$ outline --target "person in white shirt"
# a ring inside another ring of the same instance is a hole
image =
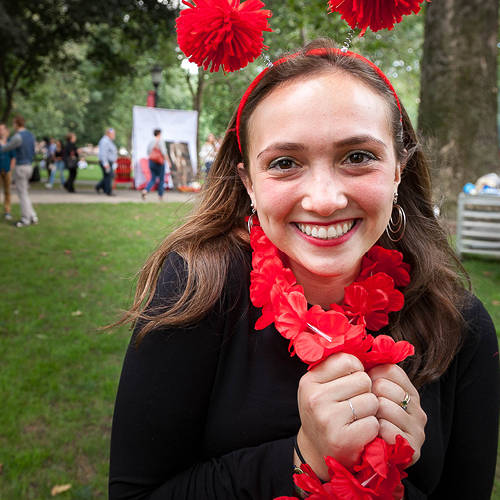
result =
[[[114,128],[108,128],[103,136],[98,143],[99,151],[98,155],[101,168],[103,172],[103,179],[94,187],[99,194],[102,191],[109,196],[113,196],[112,189],[112,183],[114,175],[114,167],[117,161],[117,148],[114,142],[116,135]]]

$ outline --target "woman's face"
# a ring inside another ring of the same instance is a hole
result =
[[[396,160],[387,103],[364,84],[339,70],[310,80],[296,80],[272,92],[256,108],[249,120],[249,176],[243,175],[244,181],[266,235],[285,255],[285,264],[291,268],[299,283],[319,276],[340,278],[350,283],[358,274],[363,255],[375,244],[384,231],[390,217],[393,201],[400,179],[400,166]]]

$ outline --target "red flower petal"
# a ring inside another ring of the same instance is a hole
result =
[[[375,492],[371,488],[363,487],[358,479],[338,461],[328,455],[325,460],[325,461],[329,468],[329,473],[331,478],[330,482],[324,485],[324,489],[328,492],[332,492],[335,496],[332,498],[342,500],[374,500],[379,498]]]
[[[384,335],[379,335],[374,340],[371,350],[368,352],[358,354],[357,356],[363,364],[366,371],[368,371],[375,366],[388,363],[395,364],[399,363],[408,357],[414,354],[414,346],[405,341],[395,342],[391,337]]]
[[[293,340],[293,348],[298,357],[304,362],[308,364],[318,363],[327,357],[325,353],[325,348],[319,336],[311,332],[303,331]],[[338,351],[342,351],[342,344],[338,347]]]
[[[354,326],[351,325],[350,330],[344,335],[334,336],[331,342],[326,341],[321,337],[317,335],[313,335],[310,342],[314,341],[315,345],[322,346],[322,352],[314,346],[309,346],[309,350],[303,355],[308,356],[303,361],[310,364],[308,370],[312,368],[332,354],[344,352],[358,357],[361,353],[365,353],[370,349],[373,339],[371,335],[366,336],[364,327],[360,325]],[[306,352],[305,340],[301,338],[301,345],[300,354]],[[302,356],[297,352],[300,358]],[[301,334],[298,338],[303,336]]]
[[[250,297],[253,304],[257,307],[263,307],[270,298],[271,290],[277,281],[277,276],[281,279],[280,283],[281,288],[285,290],[290,288],[295,282],[295,278],[290,269],[284,269],[281,261],[278,256],[272,257],[267,257],[260,253],[254,252],[253,259],[254,265],[254,269],[251,273]]]
[[[211,64],[210,72],[217,71],[221,65],[224,70],[229,72],[239,70],[257,58],[263,50],[263,31],[271,31],[267,21],[272,15],[269,10],[261,10],[265,4],[259,0],[247,0],[240,4],[240,0],[197,0],[197,4],[192,4],[184,0],[182,1],[188,8],[181,11],[176,24],[179,46],[186,56],[193,62],[207,70]]]
[[[294,474],[293,477],[295,484],[300,488],[310,493],[311,494],[307,497],[312,500],[336,500],[337,496],[330,496],[325,489],[323,484],[321,481],[308,464],[302,464],[301,467],[304,473],[302,474]]]
[[[344,313],[341,313],[335,310],[328,311],[324,312],[320,306],[313,306],[309,311],[309,322],[318,328],[329,336],[333,338],[337,337],[346,333],[352,328]]]
[[[388,314],[384,312],[373,312],[365,316],[366,328],[371,331],[377,331],[387,325],[389,321]]]
[[[257,320],[255,325],[255,329],[260,330],[264,329],[265,328],[273,323],[275,319],[274,311],[267,313],[263,313],[261,317]]]
[[[400,481],[408,475],[403,471],[411,462],[414,451],[408,443],[402,436],[398,435],[394,444],[390,445],[380,438],[376,438],[364,448],[359,464],[354,467],[357,479],[362,484],[366,482],[366,486],[374,490],[380,495],[379,498],[390,499],[403,497],[404,489]]]
[[[407,286],[410,281],[409,273],[411,268],[407,263],[403,262],[403,255],[399,252],[395,250],[389,250],[379,246],[374,246],[368,251],[363,260],[362,267],[362,271],[356,281],[360,282],[364,280],[368,277],[372,276],[379,272],[384,273],[392,277],[396,286]]]
[[[279,309],[279,316],[276,317],[275,322],[276,329],[287,339],[294,339],[298,334],[306,329],[307,302],[305,297],[302,292],[294,291],[293,292],[280,294]]]
[[[388,313],[399,310],[404,306],[404,297],[402,293],[394,289],[394,280],[384,272],[380,272],[368,277],[362,281],[357,281],[353,283],[345,289],[344,308],[347,315],[354,316],[357,314],[363,314],[366,326],[369,330],[376,331],[388,324]]]
[[[342,19],[346,20],[349,25],[352,29],[359,28],[362,30],[359,36],[363,35],[368,27],[374,32],[386,28],[391,30],[395,24],[401,22],[403,15],[408,15],[412,13],[418,13],[421,8],[420,4],[424,0],[329,0],[328,4],[332,12],[335,11],[341,13]]]

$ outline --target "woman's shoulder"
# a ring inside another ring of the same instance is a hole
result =
[[[163,300],[167,297],[178,297],[184,290],[189,277],[189,265],[185,258],[177,252],[173,251],[168,254],[159,273],[154,299],[159,297]],[[251,265],[251,252],[244,251],[236,254],[229,260],[226,272],[224,291],[224,296],[234,296],[239,295],[244,289],[248,290],[249,284]]]
[[[466,292],[462,313],[465,324],[465,328],[466,332],[478,335],[490,333],[495,330],[494,324],[490,315],[483,303],[477,296],[470,292]]]

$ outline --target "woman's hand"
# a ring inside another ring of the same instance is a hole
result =
[[[329,356],[302,377],[299,384],[298,397],[299,411],[302,425],[297,438],[298,444],[304,458],[322,480],[329,480],[328,470],[324,460],[325,455],[333,457],[350,469],[357,461],[365,445],[374,439],[380,433],[380,427],[376,416],[379,411],[379,399],[372,391],[372,381],[365,371],[361,362],[354,356],[342,353]]]
[[[376,416],[379,422],[379,436],[391,445],[395,442],[396,435],[400,434],[406,439],[415,451],[413,456],[412,465],[420,458],[420,451],[425,439],[424,429],[428,418],[420,405],[420,399],[417,391],[402,368],[393,364],[384,364],[371,369],[368,374],[372,382],[372,393],[378,397],[379,407]],[[405,411],[402,406],[407,393],[411,397]]]

